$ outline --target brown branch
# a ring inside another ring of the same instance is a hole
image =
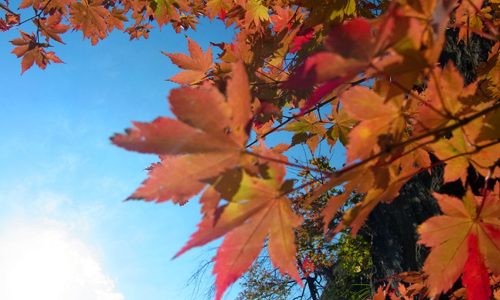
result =
[[[392,148],[396,148],[405,146],[412,143],[430,136],[435,136],[434,141],[446,133],[450,132],[455,129],[467,124],[472,121],[490,112],[500,108],[500,103],[492,106],[472,115],[461,120],[449,126],[432,131],[427,132],[409,139],[393,146]],[[374,160],[388,153],[388,150],[384,151],[381,151],[363,160],[348,166],[340,170],[332,172],[331,178],[335,178],[340,176],[352,170],[365,165]],[[293,189],[292,191],[296,191],[306,187],[313,184],[318,181],[309,181],[298,187]],[[462,155],[468,155],[475,152],[460,153],[445,160],[444,161],[452,159]],[[487,144],[482,146],[483,148],[491,145]],[[482,149],[481,147],[477,147],[475,151],[479,151],[477,149]],[[495,141],[496,144],[499,141]]]
[[[465,26],[469,27],[467,28],[468,32],[474,33],[475,34],[483,38],[495,41],[498,39],[497,37],[493,35],[480,30],[475,29],[468,26],[468,24],[457,24],[450,26],[453,28],[458,28],[458,29],[464,26]]]
[[[322,171],[318,168],[311,167],[298,164],[287,161],[261,155],[257,153],[248,151],[244,151],[243,153],[250,155],[266,160],[282,164],[292,167],[298,168],[301,169],[305,169],[318,172]]]
[[[462,153],[457,154],[444,159],[438,161],[424,168],[419,169],[417,172],[413,173],[412,174],[398,179],[397,182],[407,180],[420,173],[424,171],[426,171],[436,166],[441,165],[446,162],[456,158],[468,155],[474,154],[478,152],[483,149],[493,146],[500,143],[500,140],[497,140],[481,146],[476,147],[474,150]]]
[[[277,131],[284,126],[289,123],[293,120],[300,116],[296,115],[292,115],[294,116],[287,117],[286,116],[285,121],[282,122],[257,138],[250,143],[246,145],[246,148],[256,144],[259,140],[259,139],[264,138],[272,133]],[[333,97],[318,105],[318,107],[322,107],[326,105],[336,99],[338,97]],[[313,107],[305,112],[304,115],[308,115],[307,114],[316,110],[316,107]]]
[[[19,26],[27,22],[37,18],[40,18],[43,12],[48,6],[51,2],[53,0],[48,0],[44,6],[39,10],[33,7],[33,8],[35,11],[35,15],[29,18],[18,23],[17,26]],[[38,26],[37,25],[37,30],[39,30]],[[37,39],[38,41],[38,38]]]
[[[481,11],[471,0],[467,0],[468,3],[473,7],[477,14],[487,26],[490,31],[497,37],[496,39],[498,40],[498,37],[499,33],[495,26],[491,23],[491,21],[487,19]]]
[[[477,211],[476,216],[476,220],[478,219],[485,204],[488,194],[487,185],[488,187],[488,182],[493,171],[494,170],[490,170],[488,174],[485,178],[485,180],[482,192],[482,200],[480,205]]]
[[[389,149],[381,151],[363,160],[343,168],[343,169],[325,174],[332,178],[337,177],[352,170],[367,164],[372,161],[380,157],[389,153],[390,149],[399,148],[431,136],[435,136],[432,141],[422,144],[403,154],[406,155],[423,146],[429,143],[437,141],[441,137],[457,128],[461,127],[478,118],[500,108],[500,103],[497,104],[464,118],[451,125],[421,134],[408,139],[390,147]],[[264,137],[278,130],[289,122],[298,116],[290,116],[292,117],[287,117],[285,121],[270,130],[261,136],[260,138]],[[317,180],[311,180],[289,191],[288,193],[300,190],[319,181]],[[270,158],[261,157],[261,158],[273,160],[273,161],[300,168],[305,168],[304,166]],[[337,97],[333,97],[317,105],[321,107],[333,101]],[[309,113],[317,109],[316,106],[305,112],[305,114]],[[247,145],[247,148],[256,143],[258,138]],[[257,156],[257,154],[250,152],[244,152],[246,153]],[[364,82],[364,78],[356,83]],[[466,153],[464,154],[457,154],[460,155],[466,155],[470,153]],[[401,155],[395,159],[402,157]]]
[[[393,84],[396,86],[411,97],[415,99],[424,105],[430,108],[432,111],[445,118],[449,118],[451,117],[445,114],[444,114],[439,110],[431,105],[429,102],[422,98],[417,95],[415,95],[413,91],[409,90],[401,83],[382,70],[381,70],[374,65],[370,63],[370,67],[374,69],[378,72],[385,76],[387,80],[389,80],[391,84]],[[443,106],[444,108],[444,103]]]
[[[269,66],[273,67],[275,69],[281,73],[278,74],[286,73],[284,74],[290,75],[290,73],[284,69],[283,69],[272,64],[266,61],[263,62]]]
[[[247,147],[247,148],[257,143],[260,138],[264,138],[272,133],[277,131],[291,121],[300,116],[298,115],[292,115],[294,116],[285,117],[285,120],[265,133],[261,135],[257,138],[245,146]],[[300,115],[305,115],[314,111],[330,103],[336,99],[337,97],[335,96],[331,98],[306,111]],[[361,79],[350,83],[351,87],[359,84],[365,81],[368,78],[363,78]]]
[[[444,134],[462,126],[490,112],[500,108],[500,103],[499,103],[461,120],[458,122],[447,127],[442,128],[435,131],[428,132],[402,142],[392,147],[394,148],[401,147],[430,136],[435,136],[434,140],[430,142],[436,141],[438,137]],[[330,172],[330,178],[338,177],[352,170],[362,166],[388,153],[385,151],[381,151],[359,162],[346,167],[338,171]],[[422,168],[417,172],[403,178],[398,179],[398,181],[408,179],[421,172],[436,165],[441,164],[447,161],[461,156],[473,154],[484,148],[500,143],[498,140],[491,143],[476,147],[474,151],[467,152],[458,154],[440,161],[435,164],[433,164],[427,168]],[[306,187],[318,182],[318,180],[312,180],[294,188],[283,195],[293,192],[298,191]],[[412,152],[418,148],[413,148],[412,150],[404,154],[405,155]],[[402,157],[403,156],[399,156],[395,159]]]
[[[4,10],[10,14],[15,15],[20,15],[16,13],[9,9],[8,6],[4,5],[6,4],[0,3],[0,8]]]
[[[256,73],[260,74],[265,77],[272,81],[274,83],[279,84],[277,83],[282,83],[282,81],[277,80],[271,77],[265,73],[259,70],[256,70]]]

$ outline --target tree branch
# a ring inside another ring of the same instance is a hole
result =
[[[260,138],[264,138],[272,133],[277,131],[291,121],[300,116],[298,115],[292,115],[294,116],[285,117],[285,119],[283,122],[269,130],[269,131],[263,134],[245,146],[247,147],[247,148],[257,143],[259,139]],[[330,103],[336,99],[337,99],[337,95],[323,102],[312,108],[311,108],[300,115],[305,115],[314,111]],[[361,79],[350,83],[351,86],[354,86],[366,81],[367,78],[363,78]]]

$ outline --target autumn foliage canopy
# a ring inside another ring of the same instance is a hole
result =
[[[265,246],[274,266],[301,284],[304,271],[297,262],[294,229],[302,224],[303,218],[295,212],[288,195],[299,189],[309,196],[303,201],[312,201],[334,187],[341,187],[344,193],[331,197],[322,212],[326,237],[330,238],[347,227],[355,236],[377,204],[392,202],[409,179],[423,172],[432,172],[435,167],[444,167],[443,182],[460,184],[465,191],[463,197],[434,193],[442,214],[428,219],[418,227],[420,243],[430,248],[420,279],[396,288],[392,284],[380,289],[375,297],[433,297],[465,288],[467,299],[489,299],[500,291],[500,186],[499,182],[500,118],[499,1],[467,0],[402,0],[398,1],[330,0],[23,0],[17,8],[7,2],[0,3],[5,16],[0,19],[0,31],[19,28],[19,37],[11,41],[14,54],[20,58],[22,73],[35,65],[43,69],[49,64],[63,62],[49,47],[63,42],[63,35],[70,30],[80,31],[94,45],[116,30],[128,33],[131,39],[147,38],[152,27],[170,25],[177,31],[195,30],[200,18],[208,18],[234,29],[232,43],[213,43],[220,53],[215,59],[211,47],[203,49],[193,40],[187,39],[189,53],[164,53],[181,71],[170,79],[181,86],[171,91],[168,100],[175,118],[159,117],[151,122],[134,122],[130,129],[111,138],[113,144],[131,151],[158,154],[160,161],[149,168],[148,178],[129,198],[160,202],[170,201],[182,205],[200,193],[202,219],[197,230],[178,254],[223,237],[215,258],[216,298],[220,300],[228,286],[244,274]],[[458,32],[457,42],[467,45],[473,35],[489,41],[491,45],[486,61],[474,71],[476,79],[468,84],[452,61],[439,63],[447,29]],[[321,143],[332,149],[340,143],[346,148],[347,158],[344,168],[332,171],[319,170],[312,166],[289,161],[286,151],[304,143],[313,154]],[[363,194],[363,199],[344,214],[341,224],[331,229],[330,222],[351,193]],[[317,173],[316,179],[299,185],[287,173],[291,168]],[[272,147],[266,146],[266,139],[281,130],[292,132],[292,139]],[[472,178],[483,178],[484,184],[478,191],[471,187]],[[24,31],[30,22],[34,32]]]

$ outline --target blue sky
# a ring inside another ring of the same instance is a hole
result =
[[[12,268],[0,270],[0,298],[6,300],[30,299],[29,291],[38,289],[43,276],[46,286],[50,285],[50,276],[57,278],[66,273],[91,273],[82,279],[84,283],[69,280],[65,283],[73,288],[73,294],[60,294],[75,299],[129,300],[142,299],[199,299],[205,290],[213,284],[209,275],[200,287],[200,294],[193,296],[194,285],[187,285],[189,277],[198,269],[198,265],[211,258],[214,253],[213,246],[193,250],[175,260],[170,259],[190,237],[200,217],[196,200],[182,208],[168,203],[159,205],[137,201],[122,202],[146,177],[145,169],[156,157],[124,151],[110,144],[109,137],[115,132],[122,132],[132,120],[149,121],[160,115],[169,115],[166,95],[175,85],[165,80],[179,71],[160,51],[175,52],[186,52],[187,42],[182,34],[178,35],[168,26],[161,31],[152,33],[150,39],[130,42],[126,34],[115,33],[94,47],[78,33],[67,34],[64,39],[67,45],[58,45],[53,49],[66,64],[50,65],[44,72],[34,67],[20,76],[20,60],[10,53],[12,47],[8,41],[18,36],[16,29],[0,35],[0,81],[2,86],[0,100],[0,122],[2,145],[0,153],[0,250],[0,264],[9,262]],[[186,33],[206,49],[210,41],[229,41],[231,34],[221,24],[204,22],[198,30]],[[15,285],[16,276],[24,281],[24,289]],[[65,258],[67,266],[59,266]],[[225,298],[234,298],[234,291]],[[83,286],[79,296],[77,286]],[[88,294],[92,288],[96,294]],[[48,293],[51,297],[61,296]],[[53,257],[60,250],[60,256]],[[12,275],[15,268],[18,275]]]

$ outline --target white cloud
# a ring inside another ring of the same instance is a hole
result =
[[[70,198],[63,194],[56,193],[52,191],[48,190],[41,190],[33,199],[33,205],[31,206],[37,209],[36,213],[46,216],[59,212],[62,206],[73,204]]]
[[[61,223],[44,221],[36,224],[21,223],[12,223],[4,227],[0,234],[0,299],[7,300],[123,300],[124,296],[116,290],[114,280],[106,275],[96,256],[87,245],[70,235],[70,231]]]

